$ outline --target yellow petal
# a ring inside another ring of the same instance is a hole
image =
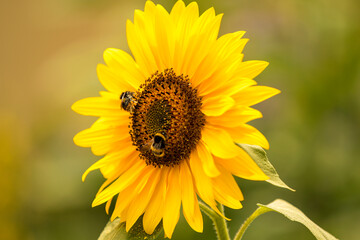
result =
[[[179,21],[183,16],[182,12],[185,10],[185,5],[183,1],[177,1],[174,5],[170,13],[171,18],[173,19],[174,23],[178,23]]]
[[[122,75],[114,69],[108,67],[102,64],[98,64],[97,67],[97,72],[98,78],[102,85],[109,91],[117,94],[120,96],[121,93],[125,91],[136,91],[136,89],[129,84],[126,80],[124,80]]]
[[[140,50],[150,51],[153,56],[147,56],[150,58],[147,60],[155,61],[155,65],[157,69],[152,69],[153,72],[149,72],[147,73],[152,74],[157,70],[161,71],[168,67],[170,56],[165,54],[169,52],[170,45],[173,45],[173,40],[170,44],[168,36],[172,35],[167,32],[168,28],[170,32],[173,29],[168,27],[173,23],[168,19],[169,15],[164,8],[159,5],[157,7],[153,2],[149,1],[145,3],[145,8],[144,12],[137,10],[135,11],[134,20],[134,25],[135,33],[141,40],[143,44],[138,46]],[[145,66],[140,65],[141,69]],[[163,22],[167,22],[166,26]],[[165,59],[169,61],[165,62]],[[161,43],[158,41],[162,41]],[[159,45],[161,44],[165,46]],[[166,39],[165,41],[164,36]]]
[[[219,116],[211,116],[207,117],[207,120],[210,124],[218,126],[229,127],[236,127],[242,125],[247,122],[258,118],[261,118],[262,116],[261,112],[255,109],[249,107],[238,105],[237,105],[232,108],[224,113],[223,115]]]
[[[126,188],[118,194],[116,204],[113,213],[111,217],[111,221],[113,221],[116,217],[120,217],[124,210],[128,208],[129,205],[134,199],[138,193],[132,190],[137,186],[137,181],[135,181],[135,182]],[[121,216],[121,221],[125,221],[126,219],[122,217]]]
[[[216,61],[216,63],[211,66],[205,66],[201,71],[206,73],[206,77],[202,76],[193,76],[192,81],[193,85],[197,88],[199,96],[205,96],[215,91],[219,88],[223,86],[227,81],[233,77],[234,66],[233,68],[234,61],[241,62],[243,58],[239,57],[235,59],[229,58],[221,62]],[[199,66],[199,70],[200,68],[202,66]],[[216,59],[216,56],[213,57]]]
[[[151,175],[153,174],[154,168],[151,166],[148,167],[149,170],[142,173],[141,177],[138,181],[137,185],[133,190],[138,193],[141,193],[147,184],[149,180],[148,180]]]
[[[202,165],[201,160],[198,155],[194,150],[189,161],[190,166],[192,174],[193,174],[195,185],[197,189],[198,194],[203,200],[206,203],[210,206],[212,205],[216,205],[214,199],[212,184],[210,178],[205,173]]]
[[[235,76],[236,77],[231,78],[220,87],[211,92],[207,95],[202,98],[205,99],[208,97],[212,97],[222,95],[231,96],[250,86],[258,84],[254,80],[247,78],[243,78]]]
[[[164,70],[159,68],[159,67],[156,63],[156,61],[148,42],[143,36],[143,32],[141,30],[139,25],[134,25],[129,19],[126,24],[126,31],[128,44],[131,51],[136,61],[140,68],[143,72],[143,75],[149,77],[158,70]],[[150,1],[145,2],[148,4],[153,3]]]
[[[154,54],[158,54],[158,57],[162,63],[165,68],[172,68],[173,66],[172,64],[174,56],[175,40],[175,36],[174,31],[175,27],[173,22],[169,14],[161,5],[156,5],[157,10],[155,14],[155,31],[157,50]]]
[[[221,190],[222,189],[217,188],[215,189],[214,190],[214,194],[217,201],[223,205],[224,205],[230,208],[235,209],[241,209],[242,207],[242,205],[239,200],[236,199],[228,195],[223,194]]]
[[[210,8],[201,15],[195,22],[194,26],[190,31],[186,49],[184,49],[184,57],[182,61],[182,66],[179,70],[183,73],[187,75],[191,78],[194,74],[203,60],[210,51],[213,45],[216,41],[222,17],[222,14],[215,16],[215,10],[212,8]],[[206,39],[206,41],[203,40]]]
[[[123,155],[116,161],[111,162],[111,164],[107,164],[101,167],[100,170],[104,178],[108,178],[113,175],[116,174],[121,174],[130,168],[135,162],[139,160],[138,152],[134,150],[134,145],[133,148],[133,152],[128,155]]]
[[[154,185],[158,184],[158,182],[154,182],[154,181],[157,176],[156,172],[160,171],[152,166],[148,166],[149,172],[149,174],[143,174],[142,177],[143,182],[146,183],[143,189],[134,199],[130,204],[127,212],[126,231],[130,231],[129,230],[145,210],[153,194],[154,189]]]
[[[195,186],[197,190],[199,197],[215,211],[220,215],[228,220],[217,208],[214,196],[213,191],[212,183],[209,177],[205,173],[202,165],[201,160],[198,155],[194,150],[189,161],[190,167],[194,180]]]
[[[120,222],[122,222],[126,223],[127,217],[127,212],[128,208],[125,208],[119,215],[118,217],[120,218]]]
[[[170,169],[168,181],[168,187],[165,200],[166,203],[164,207],[164,211],[163,224],[165,233],[168,238],[171,238],[175,227],[179,219],[180,214],[181,196],[181,192],[179,191],[180,187],[179,172],[179,167],[177,166]]]
[[[111,141],[103,141],[105,142],[100,141],[91,145],[91,151],[94,155],[98,156],[102,156],[110,152],[111,151],[115,151],[119,149],[119,147],[124,145],[128,143],[132,139],[128,136],[125,136],[125,138],[119,140],[116,138],[111,139]]]
[[[95,200],[93,202],[92,206],[96,206],[101,204],[105,202],[115,195],[122,191],[124,189],[132,183],[137,180],[137,179],[141,174],[147,166],[144,161],[138,161],[129,169],[114,182],[104,190],[96,196]]]
[[[119,176],[115,175],[107,179],[106,180],[100,187],[96,195],[97,195],[104,189],[117,179],[118,177]],[[107,198],[109,199],[105,201],[107,201],[113,197],[109,198]]]
[[[96,195],[96,196],[98,195],[107,187],[120,177],[120,175],[134,165],[140,161],[141,161],[137,155],[133,154],[131,154],[128,159],[128,165],[126,169],[124,170],[119,169],[119,170],[115,172],[111,175],[106,178],[107,179],[100,187]]]
[[[92,124],[94,125],[90,128],[84,130],[75,135],[73,140],[76,145],[83,147],[92,147],[92,152],[96,155],[101,155],[105,154],[111,150],[118,143],[122,141],[126,141],[125,139],[129,137],[128,128],[125,124],[125,126],[110,127],[105,125],[96,124]]]
[[[221,175],[215,178],[212,178],[212,182],[214,187],[214,192],[216,200],[225,205],[231,208],[238,209],[242,207],[240,201],[243,200],[243,196],[236,182],[231,174],[227,171],[221,167],[219,165],[219,169],[221,173]]]
[[[100,142],[104,142],[109,143],[121,140],[125,138],[129,135],[127,127],[105,128],[96,128],[92,127],[82,131],[75,135],[73,141],[74,139],[75,144],[82,147],[90,147],[95,144],[97,144]]]
[[[158,169],[153,169],[153,172],[152,172],[143,178],[142,176],[139,181],[135,181],[134,183],[130,185],[118,194],[117,201],[115,206],[114,211],[111,217],[112,222],[116,217],[120,217],[125,210],[127,213],[130,207],[130,205],[134,205],[133,208],[135,208],[137,204],[131,204],[135,201],[142,201],[145,197],[148,204],[149,203],[148,198],[151,198],[157,185],[158,186],[161,173]],[[139,183],[144,181],[147,185],[146,189],[142,188],[142,189],[138,189]],[[144,189],[145,193],[145,196],[139,196],[139,193],[143,192]],[[131,211],[137,211],[133,209]],[[139,203],[142,204],[144,203]]]
[[[186,161],[183,161],[180,167],[180,172],[181,192],[181,196],[183,208],[183,212],[184,216],[188,223],[194,230],[198,232],[202,232],[203,228],[203,221],[194,189],[194,187],[191,174]]]
[[[263,173],[263,172],[251,158],[248,154],[241,149],[240,149],[241,154],[240,154],[234,158],[230,159],[227,159],[215,158],[216,163],[221,165],[222,166],[228,171],[232,173],[232,174],[245,179],[254,180],[258,180],[262,181],[270,179],[269,178],[269,177]]]
[[[235,102],[232,98],[228,96],[224,96],[220,95],[215,97],[207,98],[203,100],[203,104],[201,110],[205,115],[210,116],[219,116],[234,106]]]
[[[206,33],[209,37],[210,38],[206,40],[216,40],[218,35],[219,30],[221,21],[223,14],[215,15],[215,10],[212,6],[211,8],[207,9],[196,21],[194,26],[193,33]]]
[[[202,139],[203,141],[211,152],[213,154],[216,156],[223,158],[232,158],[238,155],[239,153],[239,148],[235,145],[233,140],[229,134],[225,130],[208,125],[205,125],[205,126],[202,132]]]
[[[261,146],[262,147],[266,149],[269,149],[269,144],[267,140],[263,134],[255,128],[249,125],[245,124],[243,124],[243,125],[235,127],[229,128],[224,128],[231,136],[234,141],[238,143],[242,143]]]
[[[113,48],[107,48],[104,53],[104,60],[108,67],[113,70],[113,72],[117,74],[121,80],[132,86],[132,88],[137,89],[139,88],[140,84],[142,84],[146,78],[139,69],[139,67],[132,57],[129,54],[122,50]]]
[[[169,167],[163,167],[161,170],[161,176],[159,180],[159,184],[157,185],[153,195],[146,210],[144,214],[143,221],[143,226],[146,233],[151,235],[162,218],[164,214],[164,206],[166,205],[165,201],[165,197],[167,189],[167,183],[168,179]]]
[[[112,197],[111,199],[107,201],[105,208],[106,213],[109,214],[109,210],[113,199]]]
[[[102,97],[91,97],[83,99],[82,99],[76,102],[71,106],[72,110],[78,113],[83,115],[94,116],[101,116],[120,117],[127,116],[127,118],[129,114],[125,111],[121,111],[120,106],[121,102],[120,99],[115,100]]]
[[[103,97],[107,99],[118,100],[119,100],[119,95],[117,93],[113,93],[108,91],[100,91],[99,93],[101,97]]]
[[[213,157],[210,152],[206,145],[201,141],[200,140],[195,151],[198,157],[201,161],[205,172],[207,176],[211,177],[215,177],[219,175],[220,173],[216,167]]]
[[[222,36],[217,40],[219,48],[219,52],[217,53],[220,58],[225,58],[235,53],[241,53],[243,49],[248,41],[248,39],[242,39],[242,38],[246,32],[244,31],[239,31],[231,33],[225,34]]]
[[[130,122],[129,113],[125,111],[122,112],[126,112],[122,114],[124,115],[118,116],[109,116],[111,117],[103,116],[101,117],[96,121],[105,127],[106,126],[110,128],[115,127],[121,127],[128,126]]]
[[[99,160],[86,170],[82,176],[82,181],[85,181],[85,179],[89,172],[109,165],[120,165],[120,166],[124,165],[126,160],[128,159],[130,155],[136,151],[136,150],[133,146],[129,144],[129,145],[118,150],[108,154],[103,158]],[[134,157],[136,156],[135,154]]]
[[[258,75],[267,67],[269,63],[265,61],[251,60],[252,61],[247,61],[242,63],[238,68],[236,72],[236,75],[239,76],[252,79],[256,77]]]
[[[184,57],[186,48],[189,43],[189,34],[192,30],[196,20],[198,19],[199,13],[198,6],[196,2],[191,2],[188,6],[184,8],[184,5],[182,1],[178,1],[170,15],[173,20],[174,24],[176,28],[175,35],[176,42],[174,56],[174,70],[181,70],[180,66],[183,62]]]
[[[281,92],[277,89],[265,86],[254,86],[245,89],[233,96],[236,101],[236,104],[239,104],[247,106],[251,106],[263,101]]]
[[[241,52],[247,41],[247,39],[241,39],[242,35],[246,32],[235,32],[237,33],[228,34],[221,36],[212,47],[205,59],[201,63],[197,69],[193,77],[192,81],[194,86],[199,88],[199,95],[204,96],[214,91],[220,87],[233,77],[238,75],[234,73],[236,72],[238,67],[242,62],[243,55]]]
[[[193,218],[194,222],[192,224],[188,224],[196,231],[202,233],[203,231],[203,220],[202,216],[198,202],[198,200],[195,193],[194,192],[194,196],[193,194],[195,204],[194,209],[194,214]],[[184,215],[186,219],[188,223],[189,221],[189,217],[186,217],[185,213]]]
[[[231,174],[230,172],[229,172],[225,169],[221,167],[219,167],[219,169],[221,173],[221,175],[215,178],[213,178],[213,181],[216,187],[220,187],[218,188],[221,189],[222,192],[232,197],[241,201],[244,199],[242,194],[234,178]]]

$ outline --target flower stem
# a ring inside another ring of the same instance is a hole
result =
[[[267,212],[270,211],[269,209],[259,208],[249,216],[241,226],[236,235],[235,236],[234,240],[241,240],[245,232],[248,227],[252,222],[255,218],[262,214]]]
[[[225,219],[210,208],[205,204],[201,202],[199,202],[200,206],[200,208],[213,222],[216,232],[218,240],[230,240],[229,232],[228,231],[227,224]],[[218,207],[218,208],[222,214],[224,214],[224,210],[223,205],[219,204]]]

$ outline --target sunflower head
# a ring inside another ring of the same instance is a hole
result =
[[[232,208],[241,208],[242,194],[232,175],[251,180],[264,180],[269,179],[248,155],[240,148],[236,146],[234,142],[257,145],[268,149],[268,141],[258,130],[246,123],[252,120],[262,117],[261,113],[250,107],[280,92],[276,89],[257,85],[253,79],[269,64],[263,61],[243,61],[242,51],[248,40],[243,38],[244,32],[231,33],[217,37],[222,15],[216,15],[212,7],[199,16],[198,5],[194,2],[185,7],[184,1],[178,0],[169,13],[161,6],[146,0],[145,11],[136,10],[133,23],[128,19],[126,31],[128,42],[132,55],[118,49],[107,49],[104,54],[105,65],[99,64],[97,70],[99,79],[107,91],[101,92],[101,96],[82,99],[72,106],[73,110],[84,115],[98,116],[99,118],[91,127],[78,133],[74,138],[76,144],[83,147],[91,147],[93,154],[105,156],[95,163],[84,173],[83,180],[91,170],[100,169],[106,180],[99,190],[92,206],[106,203],[107,212],[113,200],[117,196],[111,219],[119,218],[125,223],[128,231],[141,215],[144,229],[148,234],[152,233],[161,220],[167,237],[171,237],[179,217],[181,205],[184,216],[191,227],[197,231],[202,232],[202,218],[198,202],[198,197],[220,214],[216,206],[216,201]]]

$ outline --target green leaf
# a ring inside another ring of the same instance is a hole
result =
[[[296,191],[295,190],[291,188],[282,181],[279,176],[275,169],[268,159],[268,158],[265,151],[260,146],[244,144],[240,144],[236,143],[238,146],[248,153],[251,158],[253,159],[266,175],[270,178],[267,182],[279,187],[288,189],[292,191]]]
[[[289,219],[300,223],[307,227],[318,240],[336,240],[336,238],[327,232],[317,225],[311,220],[301,211],[297,208],[285,201],[280,199],[278,199],[274,201],[267,205],[257,204],[259,206],[260,210],[261,208],[265,210],[274,211],[282,214]]]
[[[278,199],[267,205],[257,204],[259,206],[256,210],[243,224],[238,231],[234,239],[235,240],[241,240],[245,232],[248,227],[253,221],[255,219],[259,216],[267,212],[274,211],[282,214],[289,219],[300,223],[307,227],[318,240],[337,240],[336,238],[321,228],[312,221],[301,211],[292,205],[285,201],[280,199]]]
[[[120,223],[120,219],[118,218],[111,222],[111,221],[108,222],[103,231],[100,235],[98,239],[99,240],[141,240],[145,239],[149,240],[153,240],[157,239],[162,231],[162,223],[159,224],[154,231],[155,232],[151,235],[147,234],[143,229],[142,221],[142,217],[140,217],[134,225],[129,231],[130,232],[126,232],[125,226],[125,222]]]

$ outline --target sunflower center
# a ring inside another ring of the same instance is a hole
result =
[[[191,152],[196,146],[201,137],[201,131],[205,123],[205,117],[201,110],[201,99],[198,95],[196,89],[192,87],[188,78],[182,75],[177,76],[172,69],[168,69],[163,72],[154,74],[142,84],[133,97],[133,104],[130,117],[131,121],[130,128],[130,132],[133,143],[137,148],[140,153],[140,157],[145,160],[147,164],[159,167],[164,166],[173,166],[178,164],[183,160],[189,158]]]
[[[162,100],[155,100],[151,105],[149,108],[148,112],[146,113],[145,120],[147,126],[151,134],[161,133],[162,131],[166,130],[170,127],[171,123],[171,108],[167,100],[160,99]]]

